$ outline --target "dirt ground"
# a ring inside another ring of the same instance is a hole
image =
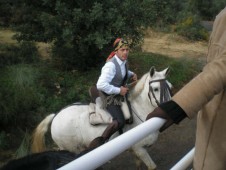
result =
[[[147,148],[150,155],[153,160],[157,165],[157,170],[168,170],[172,167],[187,153],[194,147],[195,139],[196,119],[188,120],[190,119],[186,119],[178,125],[174,125],[160,134],[158,140],[154,145],[149,148]],[[145,52],[150,52],[157,53],[170,56],[171,57],[194,57],[198,59],[204,59],[207,52],[208,45],[207,42],[191,42],[187,41],[179,36],[171,34],[157,33],[149,30],[144,40],[144,43],[141,49]],[[112,160],[105,164],[104,163],[103,170],[136,170],[134,158],[130,151],[126,151]],[[148,168],[144,165],[142,165],[142,170],[146,170]],[[191,167],[187,168],[191,170]]]
[[[204,57],[207,53],[207,49],[208,45],[207,42],[201,41],[193,42],[189,41],[182,37],[175,34],[157,33],[151,30],[148,30],[144,39],[144,42],[142,46],[142,50],[145,52],[150,52],[157,53],[165,55],[172,57],[185,57],[183,56],[191,57],[197,57],[195,58]]]

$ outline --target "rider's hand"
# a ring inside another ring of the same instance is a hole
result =
[[[151,113],[150,112],[146,118],[146,120],[151,119],[149,118],[157,117],[161,118],[166,119],[166,123],[161,127],[159,131],[161,132],[168,128],[170,126],[174,123],[172,119],[167,115],[169,114],[167,114],[159,107],[155,108]]]
[[[136,76],[135,72],[131,78],[133,81],[137,81],[137,74]]]
[[[120,95],[124,96],[128,91],[129,89],[126,87],[121,86],[120,89]]]

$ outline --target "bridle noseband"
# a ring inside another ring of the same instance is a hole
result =
[[[166,80],[167,79],[158,79],[160,80],[155,80],[149,81],[149,91],[148,96],[150,100],[151,104],[152,103],[151,96],[150,97],[150,93],[151,91],[153,98],[154,96],[155,101],[158,106],[162,103],[170,100],[172,95],[172,92]],[[153,82],[159,82],[160,84],[160,101],[158,101],[154,93],[154,91],[152,87],[151,88],[151,83],[155,83]]]

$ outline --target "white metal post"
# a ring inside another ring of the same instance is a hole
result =
[[[177,164],[173,166],[170,170],[185,170],[188,166],[192,164],[195,150],[195,148],[191,149]]]

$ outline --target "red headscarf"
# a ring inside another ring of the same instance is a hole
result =
[[[111,59],[115,54],[115,50],[116,51],[123,46],[128,46],[128,42],[126,41],[122,38],[118,38],[114,41],[113,45],[114,49],[114,51],[112,51],[106,60],[107,61]]]

